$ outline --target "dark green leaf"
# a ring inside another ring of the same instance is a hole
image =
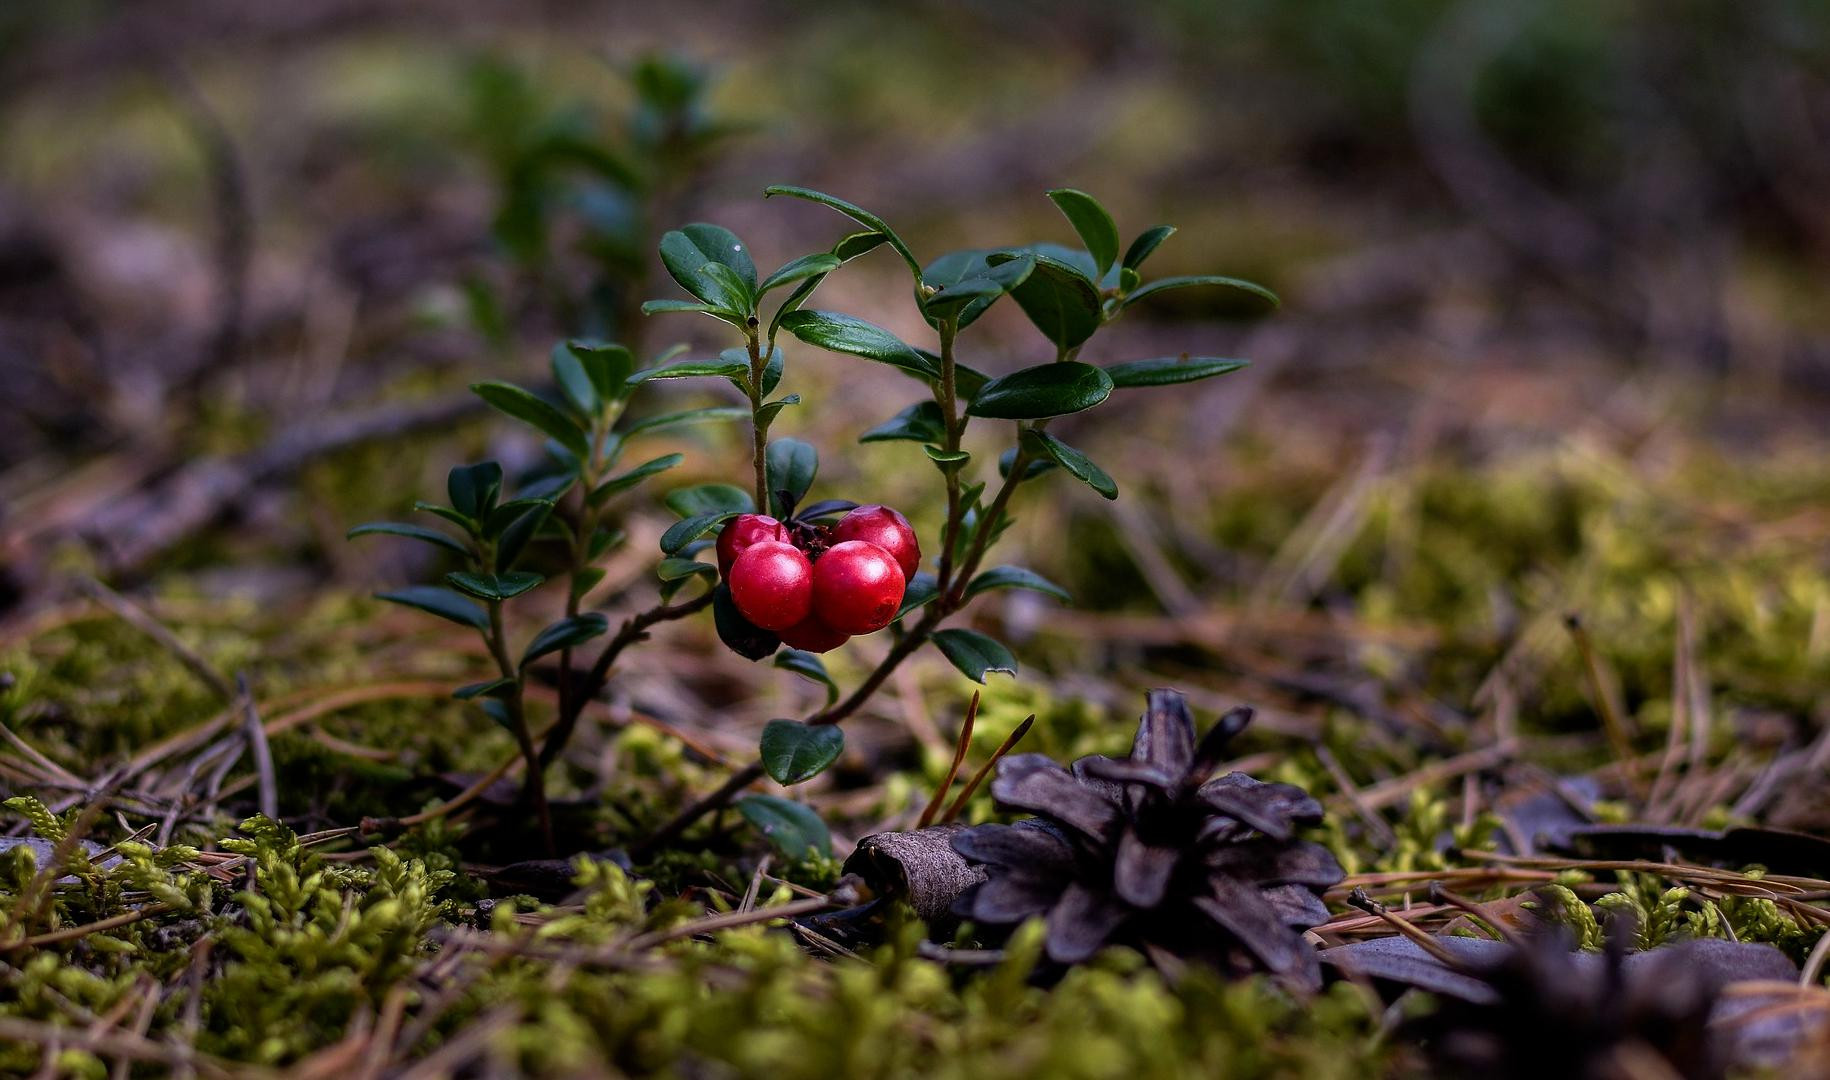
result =
[[[563,464],[559,470],[532,479],[524,485],[518,495],[519,499],[536,499],[555,503],[579,481],[578,472],[569,464]]]
[[[607,574],[606,569],[599,567],[587,567],[576,571],[573,575],[569,590],[570,597],[574,600],[580,600],[599,584]]]
[[[587,559],[593,561],[599,559],[610,550],[621,545],[627,538],[627,533],[620,529],[614,530],[604,527],[600,527],[593,532],[587,548]]]
[[[839,693],[838,686],[827,670],[822,660],[815,653],[789,648],[779,651],[774,660],[774,665],[779,668],[795,672],[805,678],[823,684],[826,690],[828,707],[837,700]]]
[[[1123,268],[1136,271],[1161,243],[1175,233],[1175,227],[1166,225],[1158,225],[1145,230],[1129,246],[1122,261]]]
[[[1034,271],[1011,294],[1035,326],[1060,349],[1072,349],[1085,342],[1100,326],[1102,313],[1098,288],[1081,269],[1058,257],[1033,250],[1018,249],[993,253],[987,257],[994,265],[1032,255],[1036,263]]]
[[[415,608],[454,622],[481,630],[487,630],[489,622],[487,613],[479,606],[455,592],[438,586],[422,585],[375,595],[378,599]]]
[[[1000,297],[1022,283],[1034,270],[1033,260],[1020,258],[993,265],[988,260],[989,251],[967,250],[948,254],[930,264],[924,273],[928,284],[941,289],[923,302],[929,324],[938,327],[940,318],[955,317],[957,327],[963,329],[973,322]]]
[[[609,478],[588,494],[588,502],[595,507],[613,496],[634,487],[650,477],[677,466],[683,462],[684,454],[672,453],[653,459],[625,472]]]
[[[847,235],[835,244],[831,253],[843,262],[847,262],[871,251],[888,241],[889,237],[883,232],[875,230],[868,230]]]
[[[1072,224],[1096,264],[1095,281],[1103,277],[1117,259],[1120,240],[1116,225],[1111,216],[1097,200],[1087,193],[1074,189],[1056,189],[1046,193]]]
[[[785,195],[820,203],[834,209],[883,237],[903,259],[919,284],[922,277],[921,266],[905,243],[882,219],[850,202],[825,193],[794,185],[771,185],[765,189],[765,196]]]
[[[1164,357],[1109,365],[1104,368],[1116,388],[1153,387],[1190,382],[1235,371],[1248,365],[1250,361],[1209,357],[1191,357],[1185,355],[1178,357]]]
[[[1197,275],[1162,278],[1145,284],[1128,295],[1124,301],[1124,306],[1128,307],[1149,296],[1171,290],[1195,287],[1217,287],[1244,291],[1267,301],[1273,306],[1279,306],[1280,300],[1274,292],[1258,284],[1241,279],[1215,275]]]
[[[939,594],[937,578],[932,574],[925,572],[919,572],[908,581],[901,606],[896,617],[901,619],[912,611],[934,600]]]
[[[462,517],[472,519],[481,518],[493,507],[500,492],[503,474],[500,465],[491,460],[475,464],[455,466],[448,473],[447,491],[452,506]]]
[[[646,381],[703,377],[720,377],[729,378],[746,376],[749,370],[748,359],[733,361],[722,358],[715,360],[694,360],[646,369],[635,373],[629,379],[630,383],[638,384]]]
[[[939,371],[927,358],[886,330],[854,317],[834,312],[803,309],[790,314],[782,320],[782,326],[803,342],[833,351],[856,356],[892,365],[930,379],[939,377]]]
[[[541,575],[529,572],[510,571],[494,575],[463,571],[445,574],[445,581],[456,589],[481,599],[498,601],[510,599],[534,588],[545,580]]]
[[[521,497],[500,504],[490,512],[483,525],[482,533],[485,539],[495,539],[524,515],[534,511],[550,512],[554,504],[551,499]]]
[[[625,431],[625,437],[631,437],[637,434],[651,432],[688,424],[732,420],[749,420],[750,412],[747,408],[732,406],[720,406],[688,410],[649,417],[631,424]]]
[[[813,778],[833,763],[843,750],[844,740],[842,730],[835,724],[809,725],[789,720],[772,720],[765,726],[760,741],[760,758],[766,772],[781,785],[792,785]],[[783,666],[778,656],[777,665]]]
[[[815,854],[825,857],[831,857],[831,834],[814,810],[803,804],[777,796],[753,794],[739,799],[735,805],[741,815],[753,826],[782,854],[792,860],[803,860]]]
[[[974,577],[964,591],[964,596],[969,598],[985,591],[997,589],[1021,589],[1044,593],[1067,603],[1071,602],[1071,596],[1066,590],[1031,570],[1019,567],[1005,565],[986,570]]]
[[[743,489],[727,483],[708,483],[676,489],[668,493],[664,500],[667,506],[683,518],[710,514],[728,514],[749,513],[755,510],[751,494]]]
[[[736,515],[735,510],[694,515],[676,523],[664,532],[659,545],[665,555],[675,555],[689,543],[710,531],[720,523]]]
[[[567,401],[583,416],[589,418],[596,414],[602,403],[596,386],[580,360],[565,344],[554,345],[550,353],[550,366],[557,385]]]
[[[1027,481],[1058,467],[1053,460],[1028,458],[1023,479]],[[1016,447],[1005,451],[1000,455],[998,465],[1000,477],[1007,477],[1018,453]]]
[[[969,629],[953,628],[934,632],[932,641],[955,667],[974,681],[984,683],[988,672],[1001,672],[1016,675],[1017,662],[1005,646],[984,634]]]
[[[366,535],[391,535],[411,538],[437,546],[461,555],[467,555],[470,551],[465,545],[445,534],[427,527],[403,523],[383,522],[365,523],[351,529],[345,536],[350,539]]]
[[[779,638],[771,632],[755,626],[742,616],[731,597],[728,585],[720,583],[713,591],[713,610],[715,629],[721,641],[736,654],[752,661],[759,661],[773,654],[781,644]]]
[[[1002,419],[1039,419],[1083,411],[1102,403],[1113,391],[1113,380],[1100,368],[1075,361],[1062,361],[1034,366],[991,380],[977,394],[968,409],[968,415]]]
[[[664,581],[678,581],[697,575],[702,575],[716,577],[717,567],[688,557],[677,556],[664,559],[656,566],[657,576]]]
[[[790,405],[800,404],[801,399],[799,394],[789,394],[778,400],[766,403],[756,412],[756,421],[766,429],[774,420],[781,410]]]
[[[800,508],[796,516],[797,520],[810,521],[825,517],[837,516],[856,508],[859,504],[851,500],[837,499],[829,499],[816,502],[805,507]]]
[[[701,313],[709,315],[743,329],[747,324],[747,313],[712,304],[666,299],[646,300],[640,309],[645,316],[662,313]]]
[[[1022,438],[1025,447],[1032,456],[1049,458],[1108,499],[1117,499],[1117,486],[1110,476],[1083,454],[1044,431],[1030,430],[1024,432]]]
[[[662,261],[671,276],[688,292],[703,301],[733,311],[747,312],[753,305],[757,281],[754,263],[740,240],[728,230],[716,225],[697,223],[664,234],[659,247]],[[729,275],[712,270],[708,267],[722,267]]]
[[[505,698],[511,696],[514,689],[519,685],[518,680],[505,677],[462,685],[454,690],[452,696],[457,699],[466,701],[481,697]]]
[[[784,438],[769,443],[766,453],[766,477],[772,512],[779,519],[785,520],[792,516],[794,508],[811,487],[818,473],[818,453],[812,445],[796,439]]]
[[[821,252],[806,255],[788,262],[769,275],[756,290],[759,297],[782,285],[829,272],[842,264],[842,259],[833,253]]]
[[[572,339],[565,346],[581,364],[601,400],[605,402],[625,396],[625,380],[635,369],[636,360],[632,352],[624,345],[579,339]]]
[[[948,451],[934,446],[924,445],[923,449],[927,456],[942,469],[943,474],[954,471],[964,466],[970,459],[970,453],[965,451]]]
[[[449,507],[420,500],[414,503],[414,510],[433,514],[464,529],[467,533],[474,534],[478,531],[478,523],[473,519]]]
[[[529,643],[520,661],[520,666],[524,668],[532,661],[542,656],[565,649],[569,649],[607,632],[607,618],[600,613],[587,613],[561,619],[548,625]]]
[[[858,439],[861,443],[902,440],[930,443],[939,443],[945,440],[945,425],[939,405],[934,400],[923,400],[902,410],[890,420],[866,432]]]
[[[488,381],[472,384],[471,390],[494,408],[543,432],[581,460],[590,454],[589,440],[584,430],[571,418],[552,405],[523,388],[507,382]]]

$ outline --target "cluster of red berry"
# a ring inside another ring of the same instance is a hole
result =
[[[738,611],[755,626],[776,633],[789,647],[819,653],[830,651],[854,635],[869,634],[890,625],[899,611],[908,582],[919,566],[920,552],[916,536],[903,514],[882,505],[859,506],[828,527],[795,522],[786,524],[768,515],[744,514],[727,522],[716,543],[719,565]]]

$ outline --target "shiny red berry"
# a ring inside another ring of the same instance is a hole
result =
[[[828,627],[849,634],[867,634],[882,629],[894,619],[903,599],[906,583],[897,561],[889,552],[869,542],[855,540],[837,543],[826,551],[813,566],[813,611]]]
[[[807,617],[811,608],[813,566],[801,551],[787,542],[765,540],[749,546],[735,560],[727,579],[733,601],[744,618],[760,628],[778,632],[795,626]]]
[[[733,564],[741,553],[754,544],[766,541],[788,542],[790,538],[787,528],[775,518],[766,515],[744,514],[730,520],[719,534],[716,545],[720,573],[728,578]]]
[[[781,643],[793,648],[815,653],[825,653],[849,641],[850,635],[833,629],[820,620],[817,615],[809,614],[807,618],[794,626],[780,632]]]
[[[921,553],[916,536],[907,519],[894,509],[880,505],[866,505],[851,510],[832,527],[831,542],[862,541],[874,544],[889,553],[897,561],[906,582],[914,576],[920,564]]]

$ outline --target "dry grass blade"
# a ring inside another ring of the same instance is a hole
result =
[[[965,759],[970,746],[973,730],[981,699],[981,694],[975,690],[968,706],[956,741],[954,755],[947,771],[919,818],[917,828],[924,828],[932,824],[942,806],[947,793],[951,790]]]
[[[1031,729],[1036,718],[1034,714],[1030,714],[1004,741],[987,761],[974,775],[942,817],[941,822],[953,822],[961,814],[972,796],[999,761],[1009,753]]]

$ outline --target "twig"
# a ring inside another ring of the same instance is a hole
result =
[[[147,611],[94,578],[82,577],[75,580],[79,590],[152,639],[169,652],[227,703],[236,699],[235,690],[224,676]]]
[[[1631,739],[1620,707],[1616,701],[1616,692],[1603,670],[1602,662],[1578,614],[1572,613],[1565,616],[1565,625],[1575,643],[1584,665],[1595,706],[1616,759],[1624,764],[1634,758]],[[1622,778],[1631,781],[1632,777],[1628,775]]]
[[[1036,716],[1032,713],[1013,730],[988,759],[975,773],[942,817],[942,822],[952,822],[962,813],[971,798],[998,762],[1014,748],[1033,726]]]
[[[980,702],[980,693],[975,690],[967,708],[956,743],[955,753],[946,774],[937,786],[931,798],[918,819],[917,828],[924,828],[930,825],[939,811],[959,772],[969,749],[974,725]]]
[[[258,797],[260,812],[268,818],[277,821],[279,817],[276,774],[270,746],[255,701],[246,676],[238,673],[237,680],[239,703],[243,712],[246,735],[255,763],[259,780]]]

